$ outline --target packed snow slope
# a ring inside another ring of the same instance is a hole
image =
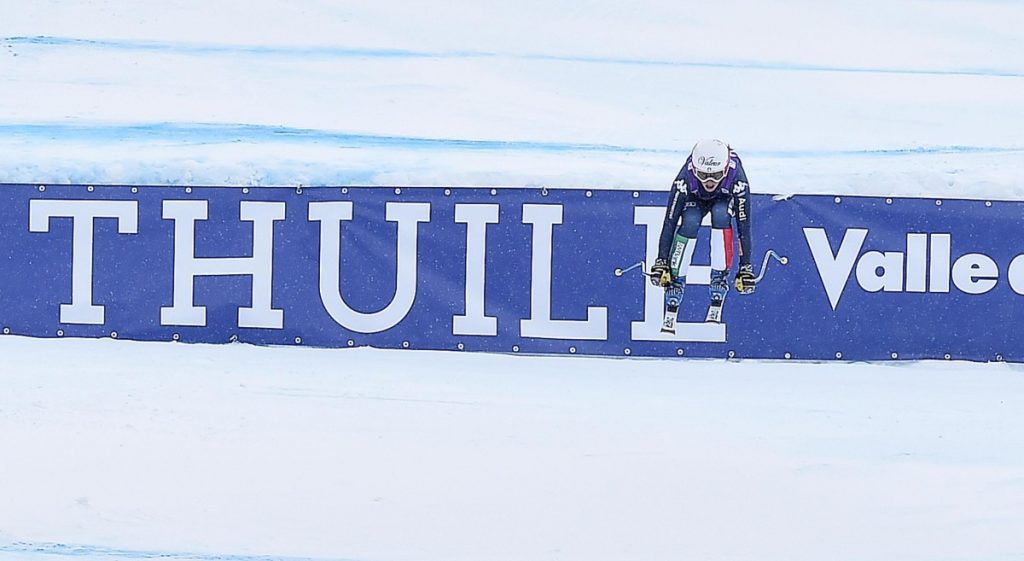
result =
[[[36,340],[0,335],[0,560],[143,559],[242,561],[345,559],[357,561],[894,560],[1019,561],[1024,553],[1024,380],[1020,366],[948,362],[895,365],[604,359],[345,349],[268,348],[79,340]],[[1021,199],[1024,194],[1024,5],[1014,1],[710,2],[246,1],[0,0],[0,183],[488,185],[666,189],[693,142],[704,135],[725,138],[741,152],[755,191]]]
[[[775,193],[843,193],[985,197],[1024,195],[1024,33],[1024,6],[1017,2],[920,0],[823,3],[814,0],[626,3],[616,1],[432,2],[371,1],[337,2],[164,1],[0,2],[0,182],[231,184],[530,185],[665,189],[695,140],[706,135],[726,139],[744,155],[755,191]]]
[[[1011,560],[1024,550],[1024,446],[1024,378],[1021,367],[1005,364],[850,365],[507,356],[449,352],[282,348],[75,340],[36,340],[0,336],[3,394],[0,410],[0,559],[46,560],[35,549],[61,557],[222,559],[225,554],[392,561],[580,560]]]

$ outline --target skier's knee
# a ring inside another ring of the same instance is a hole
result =
[[[674,238],[674,242],[670,258],[670,262],[672,273],[674,277],[685,277],[688,272],[689,263],[688,259],[692,256],[692,249],[688,252],[688,246],[693,238],[689,238],[678,233]]]

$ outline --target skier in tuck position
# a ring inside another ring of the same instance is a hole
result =
[[[732,265],[733,253],[732,216],[736,219],[739,242],[739,270],[735,279],[736,289],[744,295],[753,292],[755,285],[751,262],[750,207],[748,183],[741,161],[728,145],[717,139],[705,139],[697,143],[673,183],[660,238],[658,254],[649,276],[652,283],[665,288],[665,313],[662,328],[663,332],[674,333],[677,314],[683,296],[694,243],[703,218],[711,213],[711,257],[710,304],[705,321],[720,323],[723,303],[729,289],[728,272]]]

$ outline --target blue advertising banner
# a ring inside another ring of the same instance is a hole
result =
[[[661,333],[662,293],[635,269],[617,277],[612,271],[654,259],[668,192],[563,189],[401,188],[361,187],[276,188],[46,185],[0,185],[0,323],[4,333],[46,337],[64,336],[345,347],[360,346],[502,352],[603,355],[870,360],[938,358],[1023,361],[1024,349],[1014,342],[1024,284],[1024,250],[1016,243],[1024,202],[816,196],[752,197],[755,268],[769,248],[787,259],[785,266],[772,261],[753,295],[729,294],[722,323],[705,323],[709,275],[709,232],[701,229],[675,335]]]

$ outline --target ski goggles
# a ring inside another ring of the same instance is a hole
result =
[[[726,170],[715,172],[703,172],[695,169],[693,171],[694,175],[700,183],[702,187],[705,191],[711,192],[718,188],[718,187],[726,175]]]
[[[716,184],[724,178],[726,174],[726,170],[723,170],[715,172],[705,172],[697,170],[694,170],[694,174],[698,180],[702,183],[714,182]]]

